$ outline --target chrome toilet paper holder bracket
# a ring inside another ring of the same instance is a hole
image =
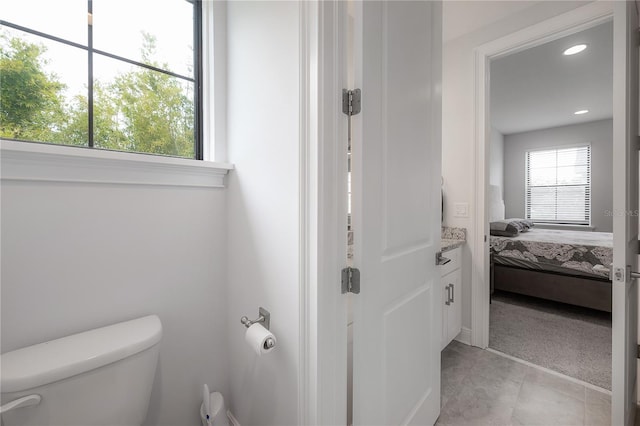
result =
[[[255,323],[262,323],[263,327],[268,330],[270,329],[270,314],[267,310],[262,307],[259,307],[259,317],[255,320],[251,320],[246,316],[241,317],[240,322],[247,328],[248,328]]]

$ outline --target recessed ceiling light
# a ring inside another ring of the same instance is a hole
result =
[[[583,110],[579,110],[573,113],[576,115],[580,115],[585,114],[589,112],[589,110],[585,110],[587,109]]]
[[[562,53],[565,55],[573,55],[579,53],[583,51],[587,48],[587,44],[579,44],[571,47],[567,49]]]

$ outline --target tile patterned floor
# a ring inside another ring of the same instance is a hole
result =
[[[494,353],[465,345],[455,341],[442,351],[442,390],[441,413],[436,425],[448,426],[459,425],[521,425],[604,426],[610,424],[610,399],[609,395],[501,356]]]

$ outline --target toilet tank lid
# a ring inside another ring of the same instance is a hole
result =
[[[159,342],[162,336],[162,325],[156,314],[72,335],[5,353],[0,356],[0,388],[3,393],[23,391],[77,375],[92,370],[128,357],[151,347]]]

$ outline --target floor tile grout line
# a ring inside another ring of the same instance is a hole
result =
[[[611,391],[581,380],[558,372],[535,364],[530,362],[513,356],[499,351],[491,348],[486,348],[487,351],[514,361],[528,366],[558,377],[565,379],[572,382],[602,393],[604,393],[610,396],[611,395]],[[585,402],[586,400],[586,388],[585,390]]]
[[[512,411],[510,419],[510,423],[513,424],[513,422],[515,414],[515,409],[517,406],[520,399],[521,392],[525,381],[526,375],[526,373],[523,377],[519,387],[518,391]],[[493,351],[488,351],[491,352]]]
[[[587,388],[585,385],[584,390],[584,399],[583,408],[584,412],[583,419],[583,425],[586,426],[587,424]]]

